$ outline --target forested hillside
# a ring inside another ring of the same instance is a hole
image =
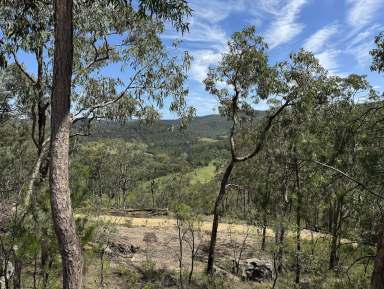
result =
[[[231,124],[226,118],[219,115],[210,115],[208,116],[196,117],[190,121],[185,129],[180,128],[180,120],[160,120],[152,124],[147,124],[137,121],[123,122],[102,121],[94,123],[92,137],[111,138],[119,138],[129,140],[134,139],[148,143],[166,141],[167,138],[171,138],[175,140],[182,136],[193,139],[203,138],[222,139],[226,137]]]

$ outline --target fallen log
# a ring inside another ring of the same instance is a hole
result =
[[[169,211],[168,208],[163,209],[161,208],[150,208],[148,209],[108,209],[102,210],[102,214],[117,216],[125,216],[129,214],[136,213],[144,213],[152,215],[168,215]]]

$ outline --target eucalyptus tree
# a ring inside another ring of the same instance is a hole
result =
[[[377,243],[377,249],[371,283],[373,289],[384,289],[384,218],[383,214],[380,218],[380,226],[378,238]],[[373,61],[371,69],[380,73],[384,72],[384,31],[375,38],[376,48],[371,51],[371,55],[373,56]],[[376,162],[376,173],[381,172],[384,166],[382,162]],[[382,99],[378,105],[376,109],[379,108],[378,112],[382,112],[384,107]],[[377,140],[377,136],[382,137],[383,128],[377,130],[378,134],[375,139]],[[379,124],[381,122],[376,120],[375,124]],[[381,191],[383,189],[382,182],[380,187]],[[382,160],[381,158],[377,160]],[[382,155],[382,149],[381,152]]]
[[[215,247],[216,243],[220,209],[221,203],[225,195],[226,188],[233,169],[236,163],[244,161],[253,157],[258,154],[263,145],[265,136],[269,129],[273,120],[282,109],[279,109],[276,113],[269,117],[269,121],[263,130],[260,140],[253,151],[243,156],[238,156],[235,144],[235,137],[236,131],[240,125],[240,119],[241,113],[251,113],[250,101],[257,101],[259,97],[264,99],[270,96],[274,71],[268,64],[268,59],[266,53],[267,46],[261,37],[256,35],[254,27],[245,27],[243,31],[234,33],[231,39],[228,43],[228,52],[224,54],[219,64],[215,67],[210,67],[207,77],[204,81],[208,92],[218,97],[221,114],[229,118],[232,123],[229,139],[231,155],[231,159],[226,166],[220,185],[220,190],[214,205],[213,214],[213,219],[209,251],[207,271],[209,274],[213,274]]]
[[[231,120],[232,124],[229,137],[231,157],[226,167],[221,181],[220,188],[213,210],[213,219],[209,251],[207,273],[213,273],[214,256],[219,218],[219,209],[225,193],[233,168],[239,163],[253,158],[261,152],[266,140],[269,131],[274,121],[288,106],[293,105],[309,94],[319,97],[327,95],[327,91],[322,84],[326,78],[326,74],[312,54],[302,51],[296,54],[292,54],[289,61],[281,63],[274,67],[269,66],[266,52],[267,46],[261,37],[255,35],[255,28],[247,27],[241,32],[234,33],[228,44],[228,52],[223,55],[222,59],[218,65],[210,68],[205,83],[207,91],[218,97],[220,105],[220,112]],[[244,127],[253,111],[252,104],[260,99],[274,100],[275,106],[269,111],[265,121],[261,124],[255,141],[251,144],[239,148],[236,144],[239,128]]]
[[[51,66],[49,54],[49,44],[52,40],[52,12],[49,6],[39,1],[14,1],[2,0],[0,12],[0,30],[3,36],[0,48],[1,53],[6,59],[8,63],[5,72],[8,76],[6,85],[11,95],[14,108],[22,115],[31,119],[31,138],[36,147],[37,157],[39,157],[43,150],[46,132],[46,123],[48,115],[49,105],[49,95],[51,84]],[[28,69],[19,58],[22,53],[26,54],[32,60],[36,63],[36,73],[32,73],[32,69]],[[42,163],[46,168],[40,172],[46,174],[47,170],[46,166],[47,162]]]
[[[0,68],[0,124],[2,124],[6,121],[10,119],[13,114],[12,111],[13,113],[14,108],[11,101],[12,97],[11,92],[9,91],[7,86],[8,80],[6,73],[4,73],[4,70]]]
[[[185,20],[192,12],[185,1],[139,1],[137,6],[127,1],[52,1],[11,1],[3,0],[1,4],[1,27],[4,38],[1,44],[1,55],[5,55],[16,70],[14,79],[21,79],[18,84],[26,83],[19,90],[19,95],[25,99],[27,115],[31,117],[34,129],[36,113],[40,118],[36,121],[39,128],[38,138],[33,130],[33,138],[38,145],[38,152],[46,141],[44,126],[47,111],[51,110],[51,172],[52,208],[56,230],[62,250],[64,274],[64,287],[77,288],[81,282],[81,265],[80,251],[75,232],[68,187],[68,156],[69,132],[72,124],[80,120],[88,120],[97,117],[119,118],[136,117],[151,119],[159,117],[156,107],[164,106],[164,97],[172,97],[170,109],[183,117],[192,115],[193,109],[186,109],[185,98],[187,91],[183,86],[190,60],[189,56],[186,52],[180,63],[176,56],[169,56],[159,37],[165,26],[165,22],[169,21],[178,29],[186,31],[189,25]],[[36,77],[17,59],[21,53],[35,54],[38,68]],[[105,76],[106,67],[114,65],[126,71],[125,81],[119,76]],[[52,98],[47,97],[52,90]],[[71,97],[75,105],[71,107]],[[74,117],[70,116],[70,111],[74,112]]]
[[[92,118],[101,110],[102,116],[116,116],[121,118],[135,116],[152,119],[157,115],[155,106],[162,106],[164,97],[172,95],[173,99],[170,109],[184,115],[186,90],[183,86],[185,71],[189,64],[190,57],[185,53],[182,66],[174,57],[169,59],[157,35],[163,28],[162,21],[171,20],[176,27],[185,30],[184,17],[191,12],[184,1],[172,2],[140,1],[138,13],[131,14],[135,11],[130,3],[123,1],[109,2],[95,2],[90,6],[88,2],[85,9],[75,15],[84,17],[95,15],[102,18],[85,26],[87,34],[76,35],[75,41],[82,38],[88,39],[88,45],[94,48],[91,61],[77,62],[82,66],[73,68],[79,73],[72,79],[74,50],[73,33],[77,27],[82,30],[81,22],[73,21],[73,1],[56,0],[54,4],[55,14],[55,34],[53,78],[53,89],[51,99],[52,116],[51,121],[51,149],[50,170],[51,205],[54,225],[62,255],[63,279],[63,288],[80,288],[82,283],[82,261],[80,244],[77,238],[70,197],[68,175],[68,158],[70,129],[72,124],[80,119]],[[123,86],[124,82],[111,78],[86,78],[83,92],[76,85],[78,79],[83,80],[82,72],[91,70],[95,74],[93,67],[100,68],[99,62],[104,59],[123,63],[123,67],[133,70],[130,78],[121,91],[117,92],[119,85]],[[114,34],[123,36],[130,27],[129,15],[138,24],[116,49],[111,49],[107,37]],[[73,119],[71,112],[71,89],[73,85],[73,92],[80,91],[79,97],[73,96],[80,107],[77,118]],[[142,38],[136,34],[138,28],[148,28],[140,21],[144,19],[149,20],[150,32],[140,30]],[[101,42],[100,47],[96,46],[97,41]],[[95,97],[91,98],[90,90]],[[94,32],[92,24],[96,24]],[[193,113],[192,108],[187,113]],[[136,46],[131,47],[132,42]],[[104,111],[106,107],[111,109]]]

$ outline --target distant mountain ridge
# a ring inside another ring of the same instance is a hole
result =
[[[179,129],[179,120],[161,120],[151,125],[142,124],[138,121],[131,121],[122,123],[113,121],[98,121],[93,123],[93,129],[92,138],[116,138],[141,140],[145,142],[158,140],[157,137],[176,138],[180,137],[195,138],[207,138],[218,139],[227,135],[231,124],[227,119],[219,115],[208,115],[206,116],[196,117],[189,122],[187,128],[183,129]]]
[[[147,125],[139,122],[140,121],[130,121],[122,123],[115,121],[98,121],[93,123],[93,137],[100,138],[116,138],[141,140],[145,142],[152,141],[158,141],[157,137],[164,138],[177,138],[181,137],[194,138],[204,138],[221,139],[228,135],[232,123],[224,117],[220,115],[210,115],[195,117],[190,121],[185,129],[179,129],[179,120],[161,120],[151,125]],[[264,111],[257,111],[255,115],[259,117],[263,115]]]

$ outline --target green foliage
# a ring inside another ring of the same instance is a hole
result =
[[[271,94],[274,71],[268,65],[268,59],[266,53],[267,45],[261,37],[255,34],[255,27],[245,27],[243,31],[234,33],[231,39],[228,43],[228,52],[224,54],[222,59],[218,66],[214,67],[210,67],[204,83],[208,92],[218,97],[220,104],[220,110],[223,115],[230,117],[239,110],[246,112],[252,111],[251,102],[258,102],[259,98],[265,99]],[[232,103],[235,102],[235,107]]]
[[[157,279],[158,275],[158,273],[156,269],[156,263],[152,260],[147,258],[145,262],[142,265],[141,272],[142,270],[142,276],[143,280],[147,282],[150,281],[154,281]]]
[[[124,265],[119,265],[116,270],[117,274],[123,277],[123,278],[127,285],[127,288],[134,288],[136,285],[140,280],[140,276],[137,271],[133,271],[129,269]]]
[[[354,274],[345,279],[338,281],[337,281],[328,288],[335,289],[363,289],[370,288],[370,279],[368,275],[363,272],[358,272],[360,273]]]
[[[381,33],[375,37],[375,42],[376,46],[373,50],[369,51],[373,58],[373,62],[371,66],[371,69],[378,72],[383,72],[384,70],[384,32]]]
[[[225,289],[230,288],[229,283],[224,277],[218,276],[213,276],[201,275],[200,273],[199,278],[197,281],[199,287],[197,288],[206,289]]]

